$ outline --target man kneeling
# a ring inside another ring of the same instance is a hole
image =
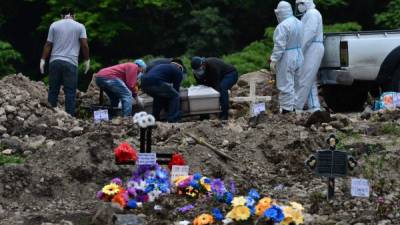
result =
[[[142,60],[136,60],[135,63],[126,63],[117,65],[100,70],[96,75],[96,82],[97,86],[104,90],[110,100],[112,107],[118,107],[120,100],[122,104],[122,112],[124,117],[131,116],[132,114],[132,96],[140,104],[139,98],[137,96],[136,83],[137,85],[137,79],[140,73],[143,73],[146,69],[146,63]]]

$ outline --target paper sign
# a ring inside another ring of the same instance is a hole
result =
[[[188,176],[189,174],[189,166],[174,166],[176,165],[172,166],[171,177],[171,181],[173,181],[177,178],[183,176]]]
[[[99,111],[94,111],[94,120],[97,124],[97,122],[105,121],[109,121],[109,119],[108,110],[97,110]]]
[[[370,195],[370,191],[369,184],[368,180],[364,179],[360,179],[352,178],[351,183],[351,195],[354,197],[367,197],[367,199]]]
[[[266,111],[266,106],[264,102],[260,103],[254,104],[252,106],[252,114],[253,116],[257,116]]]
[[[157,160],[156,153],[139,153],[137,164],[140,165],[155,165],[156,163],[156,158]]]

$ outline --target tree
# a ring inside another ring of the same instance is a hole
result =
[[[20,63],[22,60],[20,53],[19,53],[13,49],[12,45],[7,42],[4,42],[0,40],[0,77],[6,75],[16,73],[15,65],[16,63]]]
[[[201,10],[195,10],[191,12],[192,18],[187,21],[183,26],[183,28],[181,31],[180,41],[185,44],[189,54],[196,55],[208,55],[208,56],[212,53],[216,55],[220,55],[225,52],[229,50],[232,45],[230,37],[233,33],[232,26],[229,21],[221,16],[218,8],[212,7],[208,7]]]
[[[396,29],[400,28],[400,0],[393,0],[388,4],[387,9],[387,11],[376,15],[376,23],[386,29]]]

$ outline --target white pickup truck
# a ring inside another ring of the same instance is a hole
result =
[[[338,33],[327,33],[324,38],[325,54],[320,68],[319,79],[325,101],[331,109],[338,112],[343,111],[355,111],[362,110],[369,93],[374,97],[385,91],[393,91],[400,92],[400,30],[393,30],[389,31],[373,31]]]

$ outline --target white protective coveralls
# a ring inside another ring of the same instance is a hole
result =
[[[303,61],[303,55],[301,49],[301,42],[302,38],[301,35],[302,25],[300,20],[293,16],[293,11],[289,2],[281,1],[278,5],[277,9],[274,10],[279,23],[275,30],[273,40],[274,38],[274,48],[271,57],[271,64],[276,66],[276,73],[277,87],[280,92],[279,96],[280,110],[293,111],[295,107],[295,80],[299,74]]]
[[[304,63],[301,69],[300,76],[297,83],[296,92],[296,111],[302,111],[307,100],[308,102],[308,107],[310,111],[315,111],[320,110],[320,104],[318,96],[317,81],[317,74],[324,54],[323,35],[323,23],[321,14],[315,7],[313,0],[296,0],[296,4],[300,12],[306,10],[306,11],[301,20],[303,25],[302,36],[302,48],[304,56]]]

